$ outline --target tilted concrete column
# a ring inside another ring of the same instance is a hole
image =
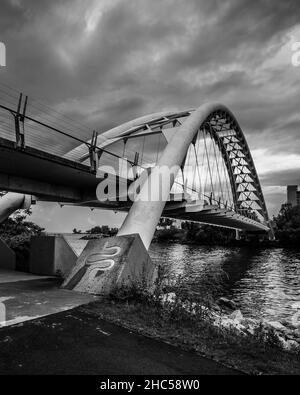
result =
[[[148,185],[154,186],[158,187],[160,183],[159,179],[162,173],[160,168],[165,167],[170,169],[177,167],[177,172],[183,161],[189,147],[195,135],[202,124],[211,113],[217,110],[228,111],[223,105],[215,104],[207,104],[202,106],[190,115],[184,123],[176,132],[168,144],[157,164],[152,170],[148,181],[141,188],[140,195],[140,199],[133,204],[127,216],[118,233],[118,236],[127,235],[137,233],[139,234],[147,250],[150,245],[157,225],[162,213],[170,192],[170,187],[174,184],[176,173],[172,178],[170,183],[161,183],[160,188],[161,199],[157,201],[149,201],[149,195]]]
[[[4,222],[7,218],[17,210],[20,209],[29,209],[31,204],[31,196],[17,193],[13,193],[9,192],[1,198],[0,199],[0,223]]]

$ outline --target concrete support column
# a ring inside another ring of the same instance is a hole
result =
[[[182,163],[190,145],[195,135],[203,123],[210,114],[217,110],[228,111],[223,105],[215,104],[207,104],[202,106],[192,113],[183,124],[176,132],[168,144],[160,159],[151,172],[148,180],[141,187],[139,200],[135,201],[119,231],[118,236],[127,235],[137,233],[139,234],[147,250],[150,245],[157,225],[169,195],[170,191],[175,179],[176,173],[172,178],[170,183],[160,183],[160,178],[162,173],[161,168],[163,167],[171,169],[177,166],[177,172]],[[160,199],[156,201],[149,201],[149,190],[148,185],[155,186],[155,188],[160,188]]]

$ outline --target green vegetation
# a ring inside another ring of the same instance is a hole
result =
[[[258,333],[254,336],[245,336],[232,329],[221,328],[213,325],[206,319],[199,320],[194,316],[181,315],[181,309],[170,311],[152,305],[139,302],[127,301],[118,302],[115,300],[105,299],[83,308],[100,318],[111,322],[148,337],[163,341],[188,351],[192,351],[249,374],[300,374],[300,359],[298,355],[287,352],[273,345],[272,334]],[[265,340],[262,343],[262,336]]]
[[[77,230],[77,228],[74,228],[72,232],[74,234],[80,234],[83,232],[81,230]]]
[[[102,225],[104,226],[97,226],[92,228],[85,233],[92,234],[100,234],[108,236],[113,236],[117,234],[118,230],[117,228],[111,228],[107,225]]]
[[[300,206],[292,207],[286,204],[282,206],[278,216],[273,218],[273,225],[275,236],[275,241],[268,241],[268,235],[242,235],[241,240],[236,240],[235,235],[235,230],[220,227],[190,222],[182,222],[180,229],[173,225],[174,221],[167,219],[162,219],[155,234],[155,241],[160,242],[168,242],[189,243],[209,245],[217,245],[236,246],[254,244],[264,247],[289,247],[300,247]]]
[[[232,244],[235,240],[235,231],[230,229],[223,228],[186,221],[181,223],[181,228],[178,228],[173,225],[174,221],[169,219],[161,219],[161,220],[155,234],[155,240],[158,242],[164,242],[171,241],[173,242],[190,243],[212,245],[227,245]]]
[[[20,270],[27,270],[28,260],[29,258],[30,240],[32,236],[39,235],[45,230],[34,223],[27,220],[27,219],[31,214],[31,210],[18,210],[15,214],[11,216],[3,222],[0,226],[0,236],[3,241],[16,253],[17,263],[17,268]]]
[[[283,205],[277,217],[274,218],[274,225],[275,237],[280,243],[284,245],[299,246],[300,244],[300,206],[293,207],[289,205]]]
[[[235,241],[235,231],[231,229],[218,227],[214,226],[194,223],[188,222],[183,222],[181,225],[182,229],[186,231],[185,237],[187,241],[190,241],[201,244],[207,244],[211,245],[216,244],[223,245],[227,245]]]
[[[193,244],[206,245],[238,246],[252,244],[259,245],[262,247],[294,246],[300,246],[300,207],[292,207],[288,205],[283,205],[277,217],[274,216],[273,223],[276,241],[272,242],[268,241],[268,235],[241,235],[241,240],[236,241],[236,235],[235,230],[226,228],[203,224],[187,221],[181,222],[180,228],[174,225],[175,221],[169,218],[161,218],[157,227],[153,242],[172,242]],[[106,225],[93,227],[85,232],[91,235],[100,234],[107,237],[117,235],[118,228],[111,228]],[[73,229],[73,234],[81,234],[83,231],[75,229]]]
[[[253,333],[241,332],[236,327],[226,327],[216,324],[216,310],[220,315],[220,307],[214,305],[213,301],[221,286],[222,271],[206,273],[196,291],[191,291],[191,285],[187,282],[192,280],[181,277],[175,278],[161,268],[153,292],[146,292],[143,284],[130,287],[121,287],[112,292],[110,296],[98,302],[93,303],[84,308],[97,317],[105,319],[144,335],[161,340],[189,351],[193,351],[250,374],[300,374],[300,354],[296,352],[288,352],[283,350],[273,329],[266,329],[263,325],[257,327]]]
[[[113,236],[117,234],[118,230],[117,228],[111,228],[107,225],[102,225],[104,226],[96,226],[85,232],[86,233],[90,235],[103,235],[109,237],[109,236]],[[77,230],[75,227],[73,230],[73,234],[81,234],[82,232],[81,230]]]

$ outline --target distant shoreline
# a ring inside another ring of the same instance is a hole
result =
[[[191,240],[182,240],[175,238],[168,238],[161,240],[157,234],[153,237],[152,243],[159,244],[176,244],[196,246],[226,247],[244,247],[269,248],[285,248],[299,250],[300,246],[299,244],[287,243],[283,243],[279,241],[275,240],[276,241],[267,240],[258,242],[256,241],[234,240],[226,242],[222,242],[212,243],[205,241],[200,242]],[[110,237],[109,235],[101,234],[79,233],[65,232],[61,233],[57,232],[44,232],[45,236],[76,236],[80,239],[85,240],[99,239],[105,237]]]

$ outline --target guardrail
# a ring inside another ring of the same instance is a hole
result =
[[[36,99],[31,99],[26,95],[0,82],[0,136],[15,142],[16,149],[23,150],[28,146],[61,157],[67,154],[67,158],[76,162],[82,163],[76,152],[72,152],[79,144],[87,147],[84,156],[89,163],[90,171],[96,174],[99,164],[99,160],[104,153],[115,159],[123,159],[120,156],[106,149],[97,146],[97,141],[98,133],[95,131],[91,132],[87,126],[65,115]],[[258,220],[255,214],[251,210],[234,208],[233,206],[215,199],[212,192],[209,196],[203,195],[211,204],[216,204],[221,208],[230,211],[234,211],[251,219]],[[135,162],[126,159],[131,166],[136,166]],[[144,166],[139,166],[142,170]],[[90,135],[91,139],[87,141]]]
[[[95,131],[91,132],[86,126],[82,125],[40,102],[36,100],[29,100],[28,96],[0,83],[0,137],[8,139],[16,143],[16,149],[23,150],[27,146],[61,157],[68,154],[68,159],[82,163],[79,159],[76,154],[71,152],[75,148],[79,145],[86,145],[86,158],[89,159],[91,172],[96,173],[100,156],[104,153],[118,159],[122,159],[118,155],[103,148],[97,147],[97,141],[98,133]],[[89,142],[87,136],[91,136]]]

